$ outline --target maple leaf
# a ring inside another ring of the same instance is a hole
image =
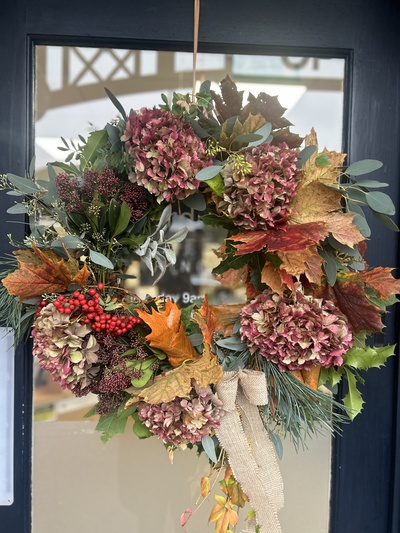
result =
[[[372,288],[378,293],[381,298],[388,299],[390,295],[400,294],[400,280],[394,278],[391,272],[394,269],[382,267],[378,267],[370,270],[363,271],[359,274],[367,285]]]
[[[329,151],[325,149],[322,152],[326,157],[329,162],[329,164],[325,166],[321,166],[317,164],[318,158],[318,142],[315,130],[312,128],[311,133],[306,136],[305,141],[305,146],[313,145],[317,147],[317,149],[303,166],[303,178],[302,183],[304,184],[308,182],[316,180],[329,185],[338,184],[338,177],[345,158],[347,154],[340,153],[333,151]]]
[[[32,250],[19,250],[14,252],[18,262],[18,270],[7,275],[2,281],[8,292],[13,295],[18,297],[22,301],[45,294],[58,293],[65,292],[70,284],[74,281],[81,284],[85,283],[89,274],[85,265],[80,271],[77,267],[77,262],[71,259],[67,261],[51,251],[42,251],[33,244]],[[76,274],[71,275],[71,270]]]
[[[272,291],[278,294],[283,295],[284,289],[285,291],[285,286],[282,280],[280,271],[272,263],[267,261],[264,266],[261,272],[261,282],[265,284],[272,289]]]
[[[249,134],[254,133],[265,124],[265,119],[259,114],[254,116],[250,114],[243,123],[237,118],[231,131],[230,130],[231,127],[227,121],[223,123],[219,140],[220,145],[229,149],[235,138],[241,135]]]
[[[287,225],[266,231],[257,231],[242,233],[229,237],[229,241],[233,241],[235,243],[240,242],[244,244],[235,244],[236,250],[235,255],[241,255],[261,250],[265,248],[272,252],[276,251],[285,252],[299,252],[313,245],[317,244],[328,235],[327,228],[323,222],[311,223],[291,225]]]
[[[291,132],[289,128],[284,128],[273,132],[273,140],[271,144],[278,145],[284,142],[287,144],[289,148],[298,148],[303,143],[304,138],[295,133]]]
[[[292,276],[299,276],[304,274],[311,283],[320,284],[323,273],[322,267],[323,261],[322,257],[319,254],[316,246],[312,246],[299,252],[278,252],[277,254],[282,261],[279,269],[284,271]]]
[[[175,303],[169,299],[166,300],[164,310],[149,313],[140,309],[136,310],[139,316],[151,329],[151,333],[146,336],[147,340],[152,347],[162,350],[167,354],[168,360],[173,367],[178,367],[185,361],[198,359],[199,355],[190,342],[184,331],[184,326],[181,320],[181,311]]]
[[[248,104],[243,109],[242,116],[248,116],[250,113],[254,115],[259,113],[264,117],[265,121],[271,123],[273,129],[282,128],[292,125],[290,121],[283,117],[283,113],[287,110],[280,104],[277,96],[271,96],[263,92],[256,97],[250,93],[248,97]]]
[[[320,220],[320,217],[329,213],[342,210],[341,202],[342,198],[342,193],[338,190],[327,186],[317,181],[307,184],[298,186],[296,194],[291,201],[291,206],[293,210],[288,220],[298,223],[314,222]]]
[[[238,116],[241,114],[243,97],[243,91],[238,91],[235,83],[231,80],[229,76],[226,76],[220,83],[221,96],[213,91],[210,91],[215,104],[215,108],[221,124],[233,116]]]
[[[319,296],[333,301],[341,311],[345,314],[355,333],[357,333],[364,330],[368,332],[381,332],[383,327],[381,319],[381,310],[370,302],[365,292],[365,285],[361,273],[338,273],[337,281],[333,287],[325,286],[322,291],[319,291]]]
[[[144,389],[139,393],[140,397],[146,402],[150,404],[154,404],[172,401],[176,397],[189,398],[192,387],[192,380],[195,380],[199,387],[205,387],[211,384],[217,383],[222,377],[223,373],[222,368],[219,364],[216,357],[212,353],[209,345],[205,344],[202,356],[195,361],[184,362],[179,367],[167,372],[163,375],[158,375],[151,386]]]
[[[249,269],[248,265],[246,265],[238,269],[231,268],[220,274],[214,278],[222,285],[233,289],[236,288],[247,280],[248,276]]]

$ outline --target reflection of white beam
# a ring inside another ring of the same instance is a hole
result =
[[[8,332],[5,328],[0,328],[0,346],[1,350],[0,359],[0,506],[5,505],[11,505],[14,499],[13,472],[14,463],[13,446],[14,400],[14,336],[12,332]]]

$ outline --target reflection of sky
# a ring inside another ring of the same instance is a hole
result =
[[[234,56],[233,70],[247,75],[254,73],[255,80],[259,72],[268,72],[270,76],[282,78],[280,84],[252,83],[237,83],[239,90],[249,90],[255,95],[262,92],[278,97],[281,105],[287,109],[285,116],[295,125],[291,129],[303,137],[313,126],[317,132],[321,150],[325,146],[332,150],[341,150],[341,142],[343,94],[336,91],[306,91],[305,85],[285,85],[284,78],[296,71],[288,69],[279,57],[247,56]],[[60,137],[76,140],[79,134],[85,137],[93,130],[102,128],[109,121],[116,116],[117,112],[110,100],[106,98],[50,109],[36,124],[37,149],[36,154],[38,168],[44,167],[47,161],[64,159],[66,154],[57,150],[57,146],[62,145]],[[322,77],[339,78],[343,76],[344,61],[339,59],[325,60],[316,60],[308,59],[300,73],[306,77]],[[173,91],[156,91],[152,92],[131,94],[118,97],[126,111],[162,104],[160,93],[164,92],[170,97]],[[50,55],[54,64],[54,69],[50,77],[53,86],[60,70],[61,50],[55,46]],[[207,61],[213,63],[208,69],[220,68],[224,57],[217,53],[214,58],[209,54],[200,54],[198,66]],[[191,69],[191,54],[179,54],[179,65],[186,71]],[[191,92],[191,87],[178,90],[183,93]],[[142,64],[152,65],[151,56]],[[216,83],[213,90],[219,90]],[[292,58],[294,63],[300,58]],[[317,71],[315,60],[319,66]]]

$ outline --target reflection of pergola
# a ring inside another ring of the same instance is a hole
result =
[[[41,118],[47,109],[49,109],[104,97],[104,84],[115,94],[121,95],[153,91],[171,90],[181,87],[190,87],[192,83],[192,75],[191,71],[183,72],[175,72],[174,53],[168,52],[156,52],[156,67],[154,73],[141,75],[141,67],[142,55],[140,50],[128,50],[96,49],[89,57],[78,48],[72,47],[66,47],[62,49],[62,56],[58,89],[50,89],[47,79],[46,47],[40,46],[37,49],[37,80],[38,86],[37,119]],[[286,67],[293,69],[293,78],[280,78],[257,74],[253,77],[232,75],[232,56],[225,55],[225,64],[222,69],[206,71],[199,69],[199,77],[205,79],[222,80],[228,73],[235,80],[243,82],[258,82],[296,84],[305,85],[308,89],[321,90],[342,90],[342,81],[338,79],[303,77],[299,77],[299,71],[304,63],[309,58],[299,58],[294,61],[289,58],[281,58]],[[102,72],[101,63],[105,58],[108,63],[108,71]],[[81,69],[75,69],[77,60]],[[72,69],[72,60],[75,60],[75,68]],[[317,62],[318,58],[311,61]]]

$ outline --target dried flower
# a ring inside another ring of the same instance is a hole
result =
[[[291,150],[285,143],[275,146],[264,143],[246,151],[243,163],[238,166],[236,160],[227,163],[221,172],[223,176],[225,188],[223,199],[218,205],[219,210],[233,218],[236,224],[246,230],[262,230],[271,228],[288,214],[290,200],[295,194],[300,173],[296,166],[298,159],[298,152]],[[243,167],[246,162],[247,166]]]
[[[51,302],[42,309],[34,324],[32,332],[33,340],[33,355],[38,357],[40,366],[51,373],[54,381],[60,382],[61,388],[79,392],[81,396],[86,388],[89,393],[89,387],[99,368],[95,364],[98,360],[97,354],[98,344],[89,327],[71,319],[70,315],[60,313]]]
[[[159,404],[148,404],[142,401],[138,406],[138,413],[139,417],[149,430],[165,443],[169,443],[184,449],[188,443],[195,443],[200,441],[205,436],[209,436],[213,429],[219,427],[220,419],[223,413],[221,402],[215,396],[209,387],[199,387],[194,383],[190,398],[181,398],[177,397],[173,401]]]
[[[247,343],[252,354],[257,352],[269,360],[277,364],[282,371],[288,370],[309,369],[316,364],[325,367],[338,366],[343,363],[342,355],[352,347],[352,335],[349,328],[347,319],[330,300],[317,299],[303,293],[299,284],[297,284],[295,293],[289,297],[279,295],[268,289],[244,306],[241,312],[241,325],[240,332],[242,340]]]
[[[165,110],[141,108],[140,112],[132,112],[128,118],[123,138],[127,151],[132,157],[133,172],[129,176],[130,180],[144,187],[152,194],[156,196],[159,203],[164,200],[169,202],[184,199],[197,190],[200,182],[194,178],[198,171],[212,163],[210,159],[205,152],[205,145],[194,132],[192,126],[182,119]]]

